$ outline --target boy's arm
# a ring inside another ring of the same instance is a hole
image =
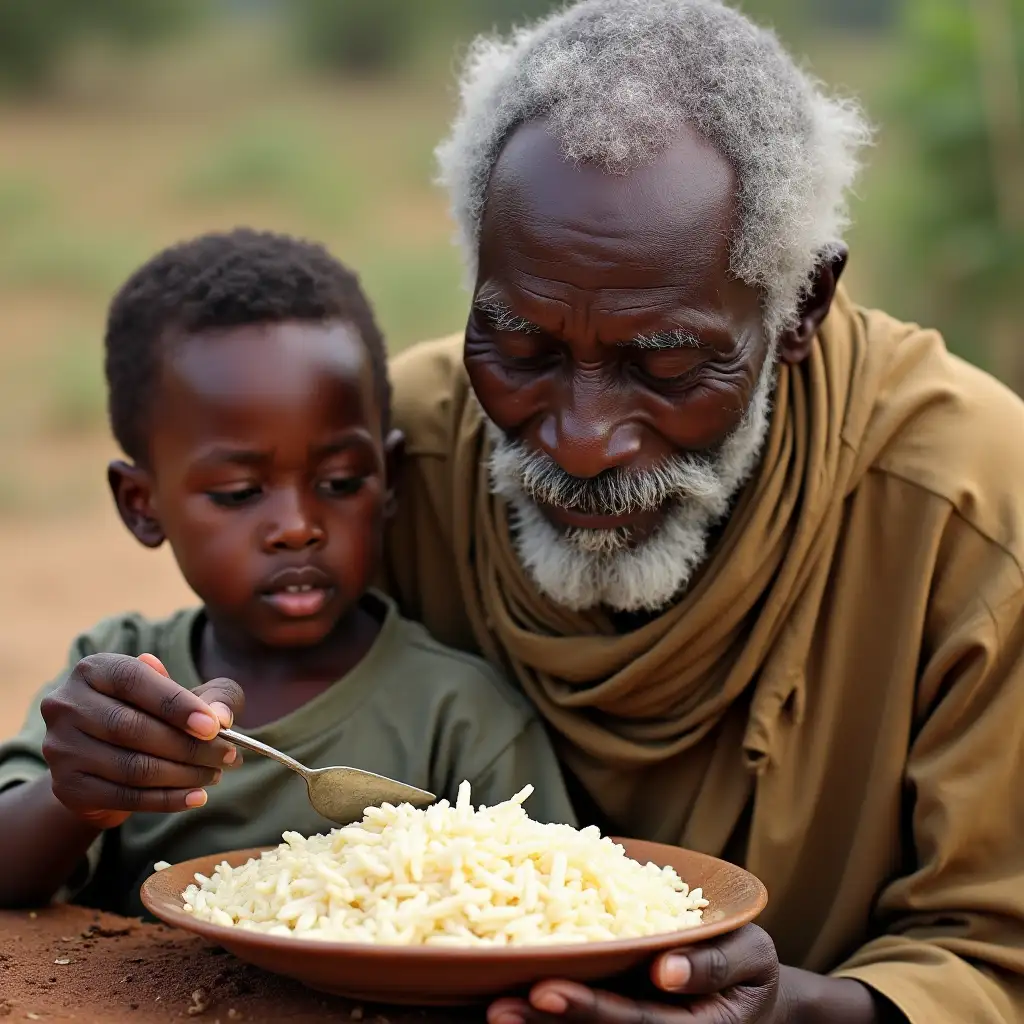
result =
[[[20,733],[0,745],[0,908],[46,905],[61,888],[79,881],[86,882],[89,871],[87,854],[100,835],[100,829],[67,810],[53,795],[51,777],[42,752],[46,729],[40,710],[41,700],[59,685],[59,680],[46,687],[36,695]],[[81,637],[73,646],[70,657],[77,658],[85,645]]]
[[[100,834],[100,829],[65,808],[53,795],[49,771],[44,771],[33,780],[13,785],[0,794],[0,821],[3,825],[0,835],[0,908],[6,908],[44,905],[63,887],[74,881],[76,873],[85,874],[87,853]]]
[[[95,842],[98,855],[101,829],[65,808],[53,794],[51,777],[42,752],[46,729],[40,709],[41,701],[59,685],[59,680],[37,693],[19,734],[0,745],[0,908],[46,905],[61,889],[86,883],[90,872],[89,853]],[[72,649],[72,657],[78,656],[83,644],[81,638]]]
[[[0,746],[0,908],[46,903],[62,888],[87,883],[90,864],[87,855],[103,829],[121,824],[131,811],[176,811],[190,806],[187,796],[216,781],[232,745],[212,737],[242,704],[241,688],[229,680],[214,680],[190,692],[168,679],[161,664],[147,655],[92,653],[100,640],[115,648],[129,646],[107,625],[95,634],[79,638],[71,650],[70,666],[62,678],[38,694],[20,734]],[[209,723],[206,735],[191,726],[190,717],[197,714]]]

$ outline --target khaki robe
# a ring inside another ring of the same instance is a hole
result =
[[[604,612],[569,613],[539,595],[514,558],[505,507],[487,488],[487,441],[461,362],[461,336],[416,346],[392,362],[395,425],[406,433],[408,454],[398,511],[386,542],[386,586],[408,615],[422,621],[439,640],[486,656],[509,672],[547,721],[564,767],[580,791],[579,810],[619,834],[676,843],[739,861],[765,881],[771,899],[760,923],[773,935],[782,963],[858,979],[886,995],[915,1024],[993,1024],[1024,1019],[1024,403],[988,376],[948,354],[937,334],[854,306],[841,290],[805,364],[782,368],[762,467],[739,500],[704,570],[679,603],[633,633],[619,634]]]

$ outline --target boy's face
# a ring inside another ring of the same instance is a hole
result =
[[[371,583],[379,560],[385,514],[391,498],[387,473],[400,437],[384,439],[370,358],[353,327],[341,322],[318,324],[290,322],[237,327],[168,344],[151,420],[148,468],[111,466],[111,483],[124,521],[142,542],[154,546],[167,538],[185,578],[204,603],[212,623],[237,635],[271,647],[315,645],[325,639]]]

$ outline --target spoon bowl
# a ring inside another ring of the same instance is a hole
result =
[[[310,804],[322,817],[343,826],[362,819],[366,808],[386,803],[393,804],[408,803],[415,807],[427,807],[438,799],[434,794],[386,777],[358,769],[342,766],[311,769],[275,748],[235,730],[224,728],[219,732],[223,738],[245,749],[271,758],[303,777],[306,783]]]
[[[398,781],[362,770],[346,767],[329,767],[309,771],[305,776],[310,803],[317,812],[329,820],[344,825],[362,819],[366,808],[386,803],[393,804],[408,803],[415,807],[427,807],[436,801],[436,795]]]

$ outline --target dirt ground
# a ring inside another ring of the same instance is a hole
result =
[[[84,1024],[135,1022],[154,1024],[193,1020],[200,1024],[316,1024],[339,1021],[362,1021],[366,1024],[468,1024],[484,1020],[483,1009],[429,1011],[363,1006],[318,994],[289,981],[246,966],[229,955],[183,932],[72,907],[60,907],[34,913],[0,911],[0,1021],[80,1021]]]

